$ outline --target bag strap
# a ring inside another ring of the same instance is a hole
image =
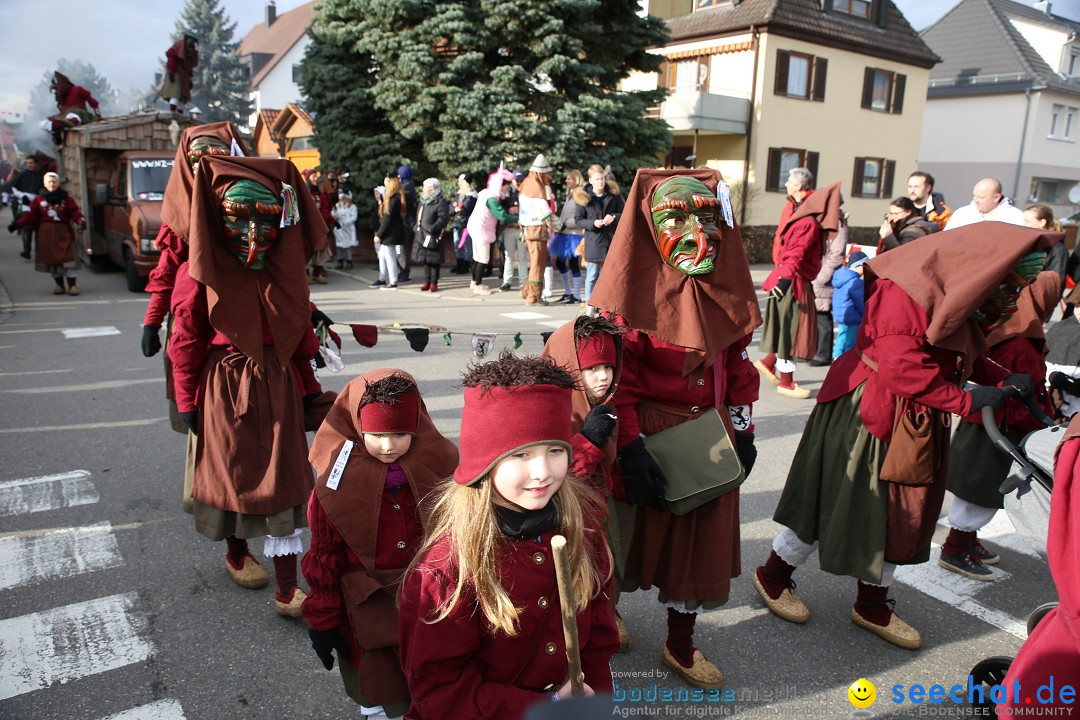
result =
[[[878,370],[878,363],[874,360],[865,355],[863,352],[856,347],[855,351],[860,360],[876,373]]]

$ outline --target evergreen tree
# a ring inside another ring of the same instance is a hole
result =
[[[17,141],[22,152],[29,153],[39,149],[51,155],[54,151],[50,134],[40,129],[39,122],[59,112],[55,96],[50,90],[54,71],[58,71],[68,77],[74,84],[86,88],[100,104],[100,111],[103,117],[121,114],[127,111],[117,105],[118,96],[108,81],[92,64],[77,60],[72,61],[61,57],[53,68],[47,71],[31,91],[29,107],[26,115],[27,121],[20,126],[17,132]]]
[[[249,99],[250,85],[244,67],[240,62],[238,52],[239,42],[233,41],[236,25],[220,5],[220,0],[186,0],[172,37],[174,42],[187,33],[199,40],[199,62],[192,80],[192,97],[189,107],[198,107],[203,113],[200,119],[204,121],[231,121],[240,126],[247,126],[253,110],[253,102]],[[167,49],[162,47],[162,57]]]
[[[654,166],[671,141],[665,123],[643,117],[645,108],[660,101],[664,91],[618,92],[618,82],[634,71],[657,71],[660,60],[644,50],[667,39],[660,19],[639,16],[637,0],[400,0],[324,0],[318,22],[361,58],[369,55],[373,63],[349,66],[354,78],[373,70],[376,79],[370,92],[404,141],[420,143],[421,158],[436,165],[443,178],[467,171],[486,173],[502,162],[527,167],[537,152],[543,152],[558,169],[610,163],[618,178],[626,181],[639,166]]]

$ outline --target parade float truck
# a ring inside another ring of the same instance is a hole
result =
[[[66,131],[59,158],[63,186],[76,200],[90,222],[88,228],[78,233],[81,240],[77,245],[81,259],[93,269],[100,270],[115,264],[125,269],[127,288],[133,292],[143,292],[149,272],[156,266],[159,255],[155,242],[161,223],[161,209],[181,127],[172,113],[139,113],[92,122]]]

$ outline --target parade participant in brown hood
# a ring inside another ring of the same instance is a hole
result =
[[[525,179],[521,182],[518,192],[519,218],[523,240],[526,245],[529,261],[529,272],[527,281],[521,285],[521,294],[527,304],[541,304],[544,274],[548,264],[548,243],[551,238],[554,219],[554,205],[551,187],[552,169],[543,154],[536,156]]]
[[[297,558],[302,548],[298,530],[306,525],[306,505],[312,486],[303,419],[304,406],[321,393],[309,360],[317,351],[304,268],[313,251],[311,239],[324,237],[327,231],[309,195],[298,188],[302,181],[294,165],[286,160],[239,158],[209,155],[201,159],[193,190],[189,236],[189,260],[177,272],[171,310],[175,320],[168,353],[172,362],[176,400],[181,418],[198,437],[191,495],[197,531],[211,539],[229,541],[225,567],[235,582],[245,588],[266,586],[270,578],[247,549],[247,538],[268,534],[264,555],[273,558],[278,585],[274,604],[279,614],[298,618],[304,594],[296,584]]]
[[[65,74],[56,71],[49,90],[54,94],[59,112],[40,123],[42,129],[53,134],[54,145],[62,145],[62,131],[101,118],[99,103],[86,88],[73,84]],[[94,110],[92,115],[87,105]]]
[[[8,226],[9,232],[14,232],[16,228],[37,228],[37,239],[35,253],[35,267],[37,271],[51,273],[55,282],[53,294],[65,294],[64,280],[68,280],[66,292],[70,295],[79,295],[76,279],[75,234],[71,223],[78,225],[81,231],[86,228],[86,221],[74,199],[64,190],[60,189],[59,176],[53,172],[44,174],[44,191],[32,201],[30,209]]]
[[[834,362],[824,382],[794,458],[773,520],[784,526],[765,565],[757,568],[753,583],[771,612],[790,622],[805,623],[810,612],[795,593],[791,574],[817,548],[822,570],[858,579],[858,595],[850,616],[853,623],[900,647],[919,649],[921,634],[895,614],[886,600],[895,566],[926,562],[945,492],[949,465],[950,414],[967,415],[987,406],[1000,408],[1006,398],[998,383],[1031,389],[1031,377],[1007,373],[984,359],[988,333],[1016,309],[1017,296],[1040,270],[1054,234],[1005,224],[989,222],[915,240],[865,264],[866,308],[854,347]],[[969,377],[982,384],[967,392],[961,387]]]
[[[722,177],[713,170],[639,170],[590,304],[621,315],[633,330],[624,335],[623,373],[614,399],[618,418],[618,465],[613,492],[621,526],[639,505],[626,560],[622,591],[659,587],[659,601],[668,606],[668,633],[662,661],[692,685],[705,688],[721,687],[724,674],[693,645],[695,614],[717,608],[728,601],[731,579],[740,573],[738,489],[731,491],[679,516],[670,511],[664,503],[666,476],[646,449],[642,438],[696,419],[715,408],[737,447],[744,469],[749,472],[755,457],[750,409],[758,395],[759,379],[744,350],[761,319],[743,245],[727,206],[718,197]]]
[[[369,372],[349,382],[336,400],[316,436],[309,456],[318,477],[307,511],[313,539],[301,566],[311,591],[302,608],[313,646],[328,671],[334,666],[333,649],[338,651],[339,669],[349,696],[363,708],[363,716],[399,717],[409,708],[409,696],[399,658],[396,598],[402,575],[423,543],[426,512],[420,506],[439,483],[453,473],[458,461],[457,447],[436,430],[413,378],[403,371],[384,368]]]
[[[169,103],[170,110],[177,113],[182,113],[186,105],[191,99],[193,73],[199,62],[199,42],[193,35],[185,34],[166,51],[166,72],[158,95]]]

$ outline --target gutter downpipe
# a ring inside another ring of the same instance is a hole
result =
[[[746,137],[746,148],[744,158],[744,166],[742,174],[742,180],[739,223],[741,227],[745,222],[747,210],[749,169],[751,158],[751,143],[755,108],[759,51],[759,31],[753,23],[750,29],[753,36],[754,56],[751,92],[748,111]]]
[[[1015,201],[1018,196],[1019,190],[1019,183],[1021,178],[1021,174],[1030,115],[1031,103],[1031,92],[1033,88],[1030,87],[1025,90],[1026,104],[1025,115],[1015,176],[1012,196]]]

